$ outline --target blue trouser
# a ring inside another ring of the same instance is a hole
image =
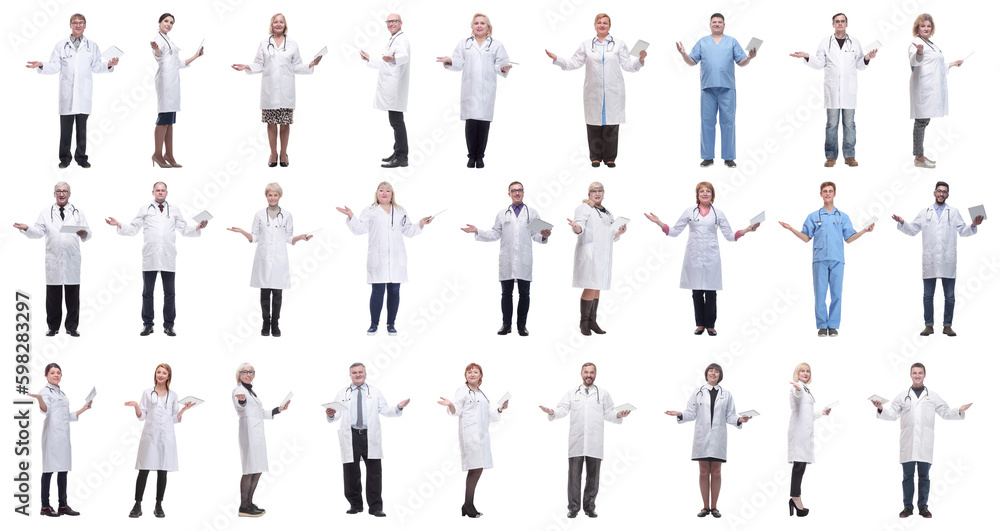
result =
[[[838,155],[838,127],[842,115],[842,120],[844,132],[843,147],[843,153],[845,158],[851,158],[855,156],[856,130],[854,119],[855,109],[827,109],[825,152],[827,158],[837,159]]]
[[[701,133],[701,157],[705,160],[713,159],[715,151],[715,130],[717,114],[721,132],[721,152],[723,160],[735,160],[735,127],[736,95],[735,90],[718,87],[703,89],[701,97],[701,116],[702,120]]]
[[[386,297],[388,303],[387,314],[387,325],[393,326],[394,325],[399,305],[399,297],[400,283],[372,283],[371,287],[370,308],[371,324],[373,327],[378,325],[383,303],[383,297]],[[385,295],[388,287],[388,296]]]
[[[164,295],[163,312],[164,328],[173,328],[176,314],[175,305],[175,272],[167,271],[143,271],[142,309],[141,314],[144,326],[153,326],[154,322],[154,291],[157,273],[159,273],[163,281],[163,291]]]
[[[843,278],[844,263],[836,260],[813,261],[813,282],[815,301],[815,313],[817,329],[839,329],[841,318],[841,298]],[[830,294],[829,312],[827,309],[826,300],[828,289]]]
[[[937,278],[931,278],[929,279],[923,279],[923,301],[925,326],[933,326],[934,322],[934,304],[933,302]],[[943,326],[951,326],[954,311],[955,301],[955,278],[941,278],[942,287],[944,292],[945,303],[944,307]]]
[[[903,480],[902,482],[904,507],[912,510],[914,489],[913,480],[915,466],[918,476],[918,509],[927,509],[930,487],[929,471],[932,463],[916,461],[902,462],[903,474]]]

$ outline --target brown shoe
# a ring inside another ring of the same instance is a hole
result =
[[[958,334],[949,326],[945,326],[942,332],[946,335],[952,337],[956,336]]]
[[[928,336],[934,333],[934,330],[932,326],[925,326],[925,328],[921,331],[919,335],[922,336]]]
[[[824,167],[834,167],[836,163],[836,159],[834,158],[827,158],[825,164],[824,162]]]
[[[845,159],[845,164],[846,164],[851,167],[855,167],[858,166],[858,163],[854,157],[848,157],[846,158]]]

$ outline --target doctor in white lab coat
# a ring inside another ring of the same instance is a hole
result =
[[[80,415],[91,408],[93,402],[88,402],[76,412],[70,410],[68,399],[60,387],[62,375],[60,365],[50,362],[45,368],[44,374],[47,382],[38,394],[26,393],[37,400],[40,409],[45,415],[42,436],[42,458],[43,472],[41,480],[42,486],[42,506],[41,515],[57,517],[63,515],[75,516],[81,514],[69,507],[67,499],[67,476],[72,467],[72,456],[70,438],[70,422],[77,421]],[[49,502],[49,495],[52,473],[57,473],[58,501],[58,510],[53,509]]]
[[[695,425],[692,454],[692,460],[699,462],[699,481],[704,508],[697,515],[703,517],[709,514],[717,518],[722,516],[717,509],[717,503],[721,486],[721,465],[727,461],[727,423],[741,428],[742,424],[749,421],[751,417],[738,417],[731,393],[719,386],[724,375],[721,366],[712,362],[705,370],[706,383],[693,393],[684,411],[666,411],[665,414],[677,417],[678,423],[695,421]]]
[[[482,367],[476,363],[470,363],[465,370],[465,384],[456,391],[454,400],[449,400],[443,397],[437,402],[447,408],[448,415],[458,415],[458,431],[462,464],[462,470],[467,472],[465,498],[462,508],[462,515],[477,519],[483,515],[474,506],[475,489],[484,469],[493,467],[489,432],[491,423],[500,421],[500,415],[508,405],[507,400],[497,407],[493,406],[480,388],[483,375]]]
[[[153,293],[158,272],[163,282],[164,300],[163,312],[164,332],[169,336],[176,336],[173,329],[175,316],[176,232],[180,231],[183,236],[190,237],[200,236],[200,230],[207,226],[208,220],[203,221],[197,225],[188,225],[179,208],[174,208],[165,201],[168,193],[166,183],[158,182],[154,184],[152,193],[154,200],[148,204],[140,207],[136,216],[129,224],[124,225],[112,217],[105,219],[106,223],[117,227],[118,234],[125,236],[134,236],[141,230],[144,235],[142,268],[143,274],[142,311],[143,329],[140,335],[147,336],[153,332]]]
[[[593,167],[598,167],[603,160],[608,167],[614,167],[618,151],[618,125],[625,123],[625,91],[623,71],[636,72],[643,66],[647,51],[641,51],[638,58],[631,56],[624,40],[618,41],[609,35],[611,20],[607,14],[599,13],[595,18],[596,37],[584,41],[573,55],[566,59],[546,50],[553,63],[564,70],[572,70],[586,66],[583,92],[585,117],[590,155]]]
[[[910,367],[911,387],[897,395],[890,404],[883,404],[876,400],[871,400],[877,410],[877,417],[884,420],[893,421],[900,419],[900,445],[899,458],[903,468],[903,494],[904,510],[900,513],[900,517],[906,517],[913,514],[913,480],[915,467],[919,478],[917,507],[921,516],[932,517],[927,507],[930,488],[929,470],[933,460],[935,414],[946,420],[964,420],[966,411],[973,403],[969,403],[956,408],[949,408],[946,402],[938,395],[927,388],[923,383],[926,373],[926,367],[920,363],[915,363]]]
[[[158,517],[164,516],[161,504],[165,492],[167,471],[178,471],[178,463],[174,424],[181,422],[183,413],[195,405],[192,401],[179,407],[177,394],[169,389],[173,371],[167,363],[161,363],[156,368],[154,375],[154,387],[145,390],[139,402],[129,401],[123,405],[134,408],[137,419],[144,422],[139,442],[135,468],[139,471],[136,482],[135,503],[129,517],[136,518],[142,515],[141,507],[146,481],[150,470],[157,470],[156,504],[154,515]]]
[[[595,364],[587,362],[581,368],[582,385],[577,388],[569,390],[554,409],[539,405],[541,410],[547,414],[550,421],[570,415],[570,423],[568,442],[569,468],[568,491],[568,518],[575,518],[581,507],[581,484],[584,466],[587,478],[582,500],[582,508],[589,517],[596,517],[595,508],[599,485],[601,463],[604,453],[604,421],[622,424],[622,419],[630,414],[630,410],[615,411],[614,403],[609,393],[594,384],[597,370]]]
[[[845,163],[852,167],[858,165],[855,156],[856,129],[854,119],[858,93],[857,72],[866,68],[870,61],[878,53],[876,48],[865,54],[863,50],[863,42],[848,35],[846,31],[848,24],[846,14],[838,13],[832,17],[834,31],[833,35],[820,41],[816,53],[811,56],[805,52],[790,53],[791,57],[801,58],[808,67],[824,71],[824,101],[827,112],[825,153],[827,159],[824,166],[833,168],[838,156],[838,125],[842,117],[844,131],[843,148]]]
[[[367,332],[371,336],[377,332],[384,296],[387,300],[387,330],[389,335],[397,335],[394,325],[399,303],[399,294],[400,284],[407,281],[406,255],[403,236],[413,237],[421,233],[423,227],[434,219],[430,216],[422,218],[415,224],[408,217],[406,211],[396,203],[392,185],[386,181],[378,185],[375,195],[375,202],[356,216],[350,208],[346,207],[336,209],[347,216],[347,225],[355,235],[368,234],[367,281],[372,287],[370,302],[371,325]]]
[[[913,221],[908,223],[898,215],[892,215],[902,233],[912,236],[922,232],[922,255],[923,299],[925,327],[919,335],[926,336],[934,333],[934,295],[937,279],[940,278],[945,299],[943,322],[943,333],[949,336],[957,335],[951,327],[955,303],[955,282],[957,270],[957,239],[974,235],[983,220],[982,216],[977,216],[970,225],[966,225],[959,210],[952,207],[946,203],[950,192],[950,186],[945,181],[938,181],[935,187],[934,194],[935,200],[934,204],[918,214]]]
[[[694,334],[699,336],[707,329],[709,337],[717,335],[715,324],[717,313],[717,291],[722,289],[722,273],[718,234],[720,230],[725,238],[730,241],[736,241],[747,234],[756,230],[759,224],[740,229],[734,234],[724,214],[713,206],[715,194],[713,185],[709,182],[701,182],[696,185],[696,207],[684,210],[672,229],[652,213],[645,214],[646,218],[658,225],[667,236],[677,237],[687,228],[691,230],[685,251],[680,283],[680,289],[692,289],[696,327]]]
[[[282,290],[290,288],[290,272],[287,248],[288,243],[292,245],[302,240],[310,240],[313,236],[305,234],[294,236],[292,213],[282,210],[278,203],[283,194],[281,186],[275,182],[265,186],[265,194],[268,204],[267,208],[256,213],[250,233],[235,226],[226,230],[242,234],[251,243],[257,243],[250,283],[251,287],[260,289],[260,300],[263,326],[260,335],[280,337],[279,321],[283,297]]]
[[[566,219],[577,237],[574,256],[573,287],[583,289],[580,302],[580,330],[583,335],[604,334],[596,320],[601,290],[610,289],[610,279],[612,260],[613,245],[628,228],[624,223],[613,232],[614,216],[603,206],[604,186],[599,182],[594,182],[589,185],[588,196],[575,211],[573,219]]]
[[[546,244],[551,233],[550,229],[535,232],[528,229],[528,225],[531,221],[540,219],[538,212],[524,204],[524,188],[522,183],[515,181],[508,186],[508,194],[513,203],[505,210],[498,213],[493,228],[488,230],[480,230],[471,224],[461,229],[465,232],[475,234],[476,241],[491,242],[500,239],[499,276],[502,290],[501,305],[503,322],[497,335],[505,335],[511,332],[513,313],[513,291],[515,280],[518,288],[517,327],[519,335],[527,336],[526,320],[530,302],[530,284],[532,280],[533,259],[532,254],[532,241]]]
[[[947,64],[941,49],[930,40],[936,30],[932,16],[925,13],[918,16],[913,25],[913,39],[908,50],[911,73],[909,86],[910,104],[910,118],[915,120],[913,131],[913,153],[915,157],[914,163],[915,167],[932,168],[936,167],[936,161],[925,158],[923,149],[925,130],[931,119],[948,116],[948,99],[947,76],[951,67],[961,67],[964,60],[957,60]]]
[[[260,104],[262,111],[262,122],[266,123],[270,150],[268,167],[287,167],[289,163],[287,152],[287,145],[295,107],[295,75],[312,74],[315,66],[321,61],[322,56],[316,57],[306,66],[303,62],[296,43],[287,38],[288,28],[285,18],[280,12],[271,17],[269,37],[261,41],[253,64],[233,64],[232,68],[238,71],[244,71],[249,75],[262,73]],[[280,155],[277,149],[277,141],[280,135]]]
[[[789,398],[791,411],[788,432],[788,462],[793,464],[792,469],[790,493],[790,514],[793,508],[798,516],[806,516],[809,510],[803,507],[801,500],[801,483],[807,464],[814,463],[814,421],[824,415],[829,415],[831,409],[817,410],[815,398],[807,385],[811,383],[811,366],[807,363],[799,363],[793,372]]]
[[[46,320],[48,328],[47,336],[53,336],[58,332],[62,315],[62,298],[65,291],[67,317],[65,323],[65,328],[68,334],[74,337],[78,337],[79,311],[79,298],[81,275],[81,258],[80,243],[90,239],[92,234],[84,214],[69,202],[71,191],[70,184],[60,180],[54,187],[55,204],[41,212],[33,227],[22,223],[14,223],[14,227],[27,237],[33,239],[45,237]],[[82,227],[74,233],[61,233],[63,225]]]
[[[399,417],[411,399],[405,399],[393,407],[388,405],[380,390],[366,383],[366,369],[362,363],[355,363],[350,366],[351,385],[337,393],[335,400],[347,406],[349,411],[342,411],[331,408],[325,409],[328,423],[341,420],[338,435],[343,466],[345,495],[350,504],[349,515],[363,511],[360,469],[360,464],[363,459],[366,466],[366,497],[369,507],[369,513],[377,517],[385,517],[381,492],[381,464],[382,454],[381,431],[379,416]]]
[[[165,13],[160,16],[157,36],[150,43],[158,68],[154,78],[158,103],[158,115],[154,131],[154,140],[155,150],[152,158],[154,165],[158,165],[162,168],[181,167],[173,157],[173,126],[176,121],[176,113],[180,111],[180,83],[179,70],[186,67],[203,54],[203,48],[199,48],[194,55],[185,60],[180,57],[180,50],[167,36],[174,24],[174,17],[169,13]]]
[[[389,122],[394,134],[393,154],[381,160],[383,168],[408,167],[408,141],[403,113],[407,110],[410,62],[410,48],[407,36],[403,34],[401,16],[394,12],[387,16],[386,24],[390,37],[381,54],[372,55],[361,49],[359,57],[366,62],[368,67],[379,70],[373,106],[380,111],[388,111]]]
[[[512,67],[506,51],[501,43],[493,39],[492,32],[493,28],[488,16],[477,12],[472,21],[472,36],[459,41],[451,57],[438,57],[437,61],[442,63],[446,69],[462,72],[460,119],[466,120],[465,133],[468,151],[468,168],[484,168],[483,160],[490,126],[493,116],[497,85],[497,73],[505,78]]]
[[[117,57],[103,63],[98,45],[83,36],[86,25],[86,19],[81,13],[72,14],[70,21],[71,35],[56,44],[48,62],[30,61],[25,67],[37,69],[38,73],[48,75],[59,74],[59,109],[60,119],[59,168],[66,168],[73,159],[83,168],[90,168],[86,151],[86,124],[91,112],[92,102],[92,74],[112,72],[119,61]],[[75,123],[76,147],[74,154],[70,152],[70,145]]]
[[[238,367],[236,374],[237,385],[232,394],[234,406],[239,418],[239,443],[242,467],[242,475],[240,484],[241,500],[238,516],[253,517],[261,516],[265,511],[253,504],[253,496],[262,473],[268,471],[267,454],[263,420],[273,418],[288,407],[291,401],[269,410],[264,408],[252,385],[255,375],[255,368],[247,362]]]

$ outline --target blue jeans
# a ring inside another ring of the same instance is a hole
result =
[[[845,158],[855,157],[856,129],[854,119],[855,109],[827,109],[826,135],[825,148],[826,157],[836,159],[838,156],[838,122],[842,119],[844,132],[843,147],[843,153]]]
[[[815,302],[816,329],[840,329],[841,315],[841,299],[844,270],[844,262],[833,260],[813,261],[813,282]],[[830,295],[829,311],[826,302],[828,290]]]
[[[903,471],[903,499],[904,507],[912,510],[914,489],[913,482],[914,470],[915,466],[919,477],[918,484],[918,509],[927,509],[930,486],[929,471],[932,463],[915,461],[902,463]]]
[[[399,297],[400,283],[372,283],[371,287],[370,308],[371,326],[376,326],[378,325],[383,303],[383,297],[387,298],[387,325],[394,325],[399,305]],[[386,297],[386,291],[388,291],[388,295]]]
[[[923,302],[925,326],[933,326],[934,322],[934,304],[933,302],[937,278],[931,278],[929,279],[923,279]],[[943,288],[945,300],[943,322],[943,326],[951,326],[954,311],[955,301],[955,284],[956,280],[953,278],[940,278]]]

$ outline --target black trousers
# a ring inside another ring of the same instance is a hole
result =
[[[135,494],[135,501],[140,502],[142,501],[148,475],[150,471],[148,470],[139,470],[137,476]],[[157,470],[156,499],[157,502],[161,502],[164,497],[167,480],[167,471],[163,470]]]
[[[58,330],[60,327],[60,322],[62,318],[62,309],[63,291],[65,291],[65,297],[67,314],[64,328],[68,331],[76,331],[79,323],[79,313],[80,303],[79,301],[80,285],[46,285],[46,317],[47,325],[49,330]]]
[[[583,508],[585,512],[594,512],[597,494],[598,494],[601,458],[579,456],[569,458],[568,491],[568,511],[577,513],[581,507],[581,484],[584,465],[586,466],[586,483],[583,495]]]
[[[161,271],[143,271],[142,309],[141,313],[144,326],[153,326],[154,313],[153,306],[154,298],[153,293],[155,286],[157,273],[159,273],[163,282],[163,292],[164,296],[163,311],[163,324],[165,328],[173,328],[176,314],[175,303],[175,272]]]
[[[484,158],[485,151],[491,122],[487,121],[469,119],[466,120],[465,131],[468,153],[468,158],[475,160]]]
[[[597,161],[614,162],[618,153],[618,143],[619,125],[591,125],[587,125],[588,142],[591,161]]]
[[[801,497],[801,484],[806,468],[807,463],[795,461],[797,462],[793,462],[790,493],[790,497]]]
[[[696,326],[701,326],[714,329],[717,315],[717,292],[714,290],[692,290]]]
[[[280,316],[283,295],[281,289],[277,289],[261,288],[260,293],[260,301],[264,326],[277,326]]]
[[[403,113],[398,111],[388,111],[389,118],[389,122],[393,130],[394,136],[393,157],[401,161],[408,161],[408,143],[406,130]]]
[[[382,485],[382,468],[380,459],[369,459],[368,454],[368,435],[367,430],[352,429],[353,463],[344,463],[344,493],[351,507],[359,510],[363,509],[360,464],[363,459],[366,470],[366,496],[370,512],[381,511],[383,507],[383,503],[381,495]]]
[[[530,302],[530,281],[518,279],[516,280],[518,290],[517,323],[518,326],[525,326]],[[502,289],[501,303],[501,307],[503,319],[503,324],[508,326],[512,324],[513,310],[513,291],[515,279],[509,279],[500,281]]]
[[[67,471],[61,471],[57,473],[58,503],[58,507],[68,507],[67,496]],[[46,472],[42,474],[41,484],[42,488],[41,494],[43,507],[51,507],[50,502],[50,487],[52,472]]]
[[[86,154],[87,119],[89,118],[89,114],[77,114],[73,115],[60,115],[60,132],[59,157],[61,165],[68,165],[71,161],[75,159],[77,163],[82,165],[88,161],[88,157]],[[76,143],[76,147],[75,154],[71,154],[70,149],[71,142],[74,126],[75,121]]]

